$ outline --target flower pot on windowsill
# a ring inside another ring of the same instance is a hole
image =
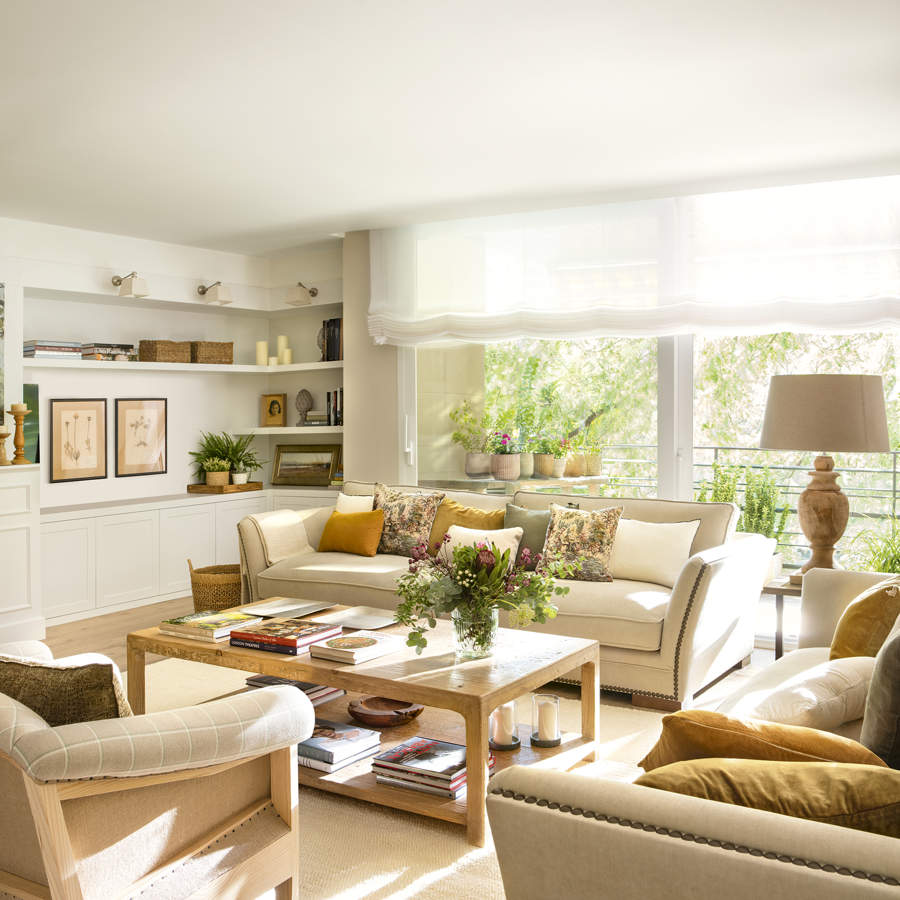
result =
[[[590,476],[600,476],[602,469],[602,456],[598,453],[587,453],[584,455],[585,467],[585,475]]]
[[[465,462],[465,471],[467,476],[472,477],[481,477],[489,475],[491,470],[491,455],[486,453],[467,452]]]
[[[530,452],[524,452],[519,454],[520,458],[520,478],[530,478],[533,476],[535,467],[534,460],[534,454]]]
[[[585,473],[585,463],[584,454],[580,453],[573,453],[567,456],[564,473],[566,477],[582,477]]]
[[[520,475],[520,454],[514,453],[512,454],[492,454],[490,462],[490,471],[494,478],[498,480],[509,481],[515,481],[519,479]]]
[[[534,474],[546,477],[551,477],[553,473],[553,468],[554,458],[552,454],[546,453],[533,453],[534,463]]]
[[[228,471],[209,471],[204,474],[206,475],[205,482],[208,486],[221,486],[228,485],[230,474]]]
[[[232,484],[239,485],[247,484],[249,479],[249,473],[245,472],[232,472],[231,475]]]
[[[566,469],[566,464],[567,460],[564,456],[559,458],[553,457],[551,477],[555,478],[559,478],[563,477]]]

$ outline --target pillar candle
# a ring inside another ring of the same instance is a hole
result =
[[[268,365],[271,366],[277,366],[279,361],[277,356],[270,356],[268,359]]]
[[[283,351],[281,361],[282,365],[291,365],[293,360],[292,349],[288,347]]]
[[[495,710],[492,717],[493,732],[492,737],[495,743],[503,746],[507,746],[511,745],[516,734],[515,711],[515,703],[512,702],[502,705]]]
[[[14,412],[23,412],[28,409],[26,403],[13,403],[10,408]]]
[[[256,341],[256,365],[261,366],[266,366],[268,363],[268,341]]]
[[[538,708],[538,739],[542,741],[552,741],[556,739],[558,735],[557,710],[557,703],[552,700],[548,699],[540,702]]]

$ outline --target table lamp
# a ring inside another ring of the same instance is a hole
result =
[[[844,533],[849,515],[849,501],[836,481],[840,473],[834,471],[834,461],[826,452],[885,452],[890,450],[883,389],[881,376],[813,374],[809,375],[780,375],[771,377],[760,443],[762,449],[819,451],[809,483],[798,499],[798,517],[803,532],[810,544],[812,555],[798,573],[791,576],[791,583],[801,583],[803,574],[811,568],[834,568],[834,547]]]

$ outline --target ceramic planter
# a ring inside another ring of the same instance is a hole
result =
[[[491,454],[483,453],[468,452],[466,455],[465,466],[466,475],[470,477],[478,477],[490,474],[491,468]]]
[[[492,454],[490,461],[490,471],[494,478],[498,480],[509,481],[515,481],[519,479],[520,475],[520,454]]]
[[[542,453],[533,453],[534,465],[534,474],[546,477],[551,477],[553,473],[554,458],[552,454]]]
[[[552,465],[552,478],[560,478],[564,476],[567,461],[565,457],[559,458],[554,457]]]
[[[530,452],[525,453],[520,453],[520,478],[531,478],[534,473],[534,454]]]
[[[219,486],[228,485],[230,474],[228,471],[218,472],[206,472],[206,484],[210,486]]]
[[[598,453],[596,454],[584,454],[585,466],[585,475],[590,476],[598,476],[601,474],[602,466],[602,455]]]
[[[236,485],[240,485],[247,484],[249,477],[249,473],[245,472],[241,473],[237,472],[233,472],[231,476],[232,483]]]
[[[564,472],[566,477],[582,477],[585,473],[585,463],[584,454],[580,453],[573,453],[566,457],[566,464]]]

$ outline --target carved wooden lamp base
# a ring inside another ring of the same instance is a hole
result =
[[[841,473],[834,472],[834,458],[822,454],[815,459],[814,470],[810,472],[810,482],[798,499],[798,517],[803,532],[809,542],[812,552],[810,558],[797,573],[790,575],[790,583],[801,584],[804,573],[813,568],[836,568],[834,557],[835,546],[844,533],[849,517],[849,500],[836,482]]]

